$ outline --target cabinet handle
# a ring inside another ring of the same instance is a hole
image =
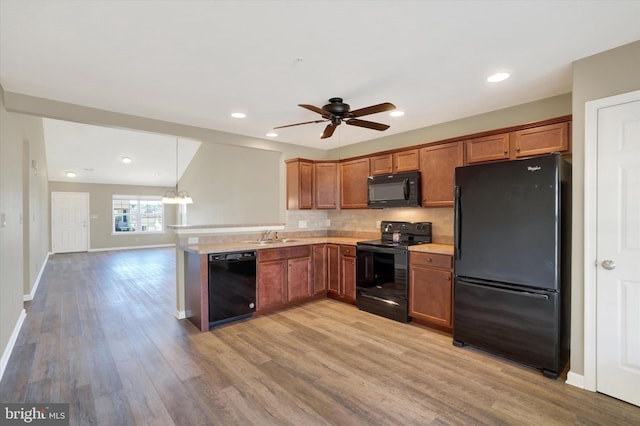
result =
[[[520,152],[520,147],[517,147],[516,150],[518,152]]]
[[[432,262],[432,258],[427,258],[427,262]]]
[[[505,149],[503,153],[506,154],[509,152]]]

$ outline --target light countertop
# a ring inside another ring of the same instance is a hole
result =
[[[358,241],[363,241],[363,238],[341,237],[302,237],[300,238],[293,238],[292,241],[281,242],[262,244],[255,242],[238,241],[232,242],[210,243],[189,245],[180,247],[182,250],[202,255],[206,254],[231,252],[238,251],[255,250],[317,244],[335,244],[356,245]],[[432,244],[413,245],[408,250],[413,251],[453,255],[453,246],[444,244]]]

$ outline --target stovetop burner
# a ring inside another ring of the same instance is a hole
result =
[[[358,245],[366,245],[382,247],[397,247],[401,248],[416,245],[423,244],[431,242],[431,222],[407,222],[381,221],[381,238],[377,240],[359,242]]]

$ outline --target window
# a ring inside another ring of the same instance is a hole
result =
[[[164,208],[160,197],[148,196],[114,195],[112,203],[113,225],[113,233],[117,234],[132,233],[153,233],[164,232],[163,220],[164,212]]]

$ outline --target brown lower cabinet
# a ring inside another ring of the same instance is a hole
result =
[[[452,256],[448,255],[417,252],[410,252],[409,269],[409,315],[416,322],[436,327],[445,331],[451,332],[452,328],[453,277],[452,268]]]
[[[312,278],[312,246],[300,246],[259,250],[257,268],[257,312],[283,307],[291,302],[295,302],[311,296]]]
[[[356,290],[355,279],[356,281],[356,255],[355,246],[349,245],[327,244],[327,281],[328,285],[327,290],[329,296],[335,299],[350,303],[355,304]]]

